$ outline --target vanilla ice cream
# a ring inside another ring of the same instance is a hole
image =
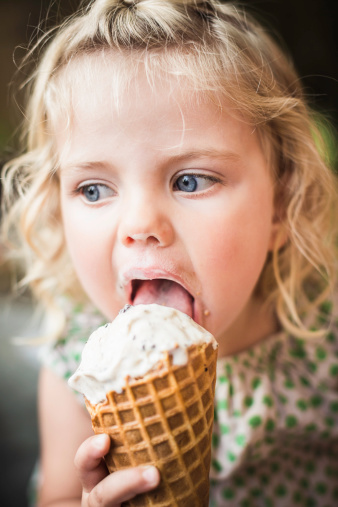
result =
[[[111,391],[121,392],[125,384],[126,378],[135,379],[139,378],[156,368],[163,358],[166,351],[172,355],[174,365],[184,365],[188,359],[187,348],[192,345],[198,345],[211,342],[216,349],[217,343],[212,335],[196,323],[187,315],[173,308],[154,304],[140,304],[135,306],[126,306],[119,314],[113,322],[97,329],[90,337],[84,348],[80,366],[69,380],[70,387],[82,393],[91,403],[96,404],[106,399],[106,394]]]

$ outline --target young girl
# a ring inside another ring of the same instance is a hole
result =
[[[63,315],[62,333],[54,326],[56,338],[45,355],[40,384],[41,473],[39,506],[114,506],[158,485],[159,473],[155,468],[134,468],[108,475],[102,459],[109,447],[109,437],[92,435],[91,422],[82,402],[64,382],[76,370],[84,342],[98,325],[113,319],[123,305],[155,302],[179,308],[215,335],[219,343],[218,383],[216,388],[211,477],[210,505],[218,506],[335,506],[338,501],[338,347],[337,314],[333,313],[335,258],[335,179],[327,166],[318,131],[291,63],[259,25],[230,3],[190,0],[95,0],[51,35],[44,36],[42,57],[31,80],[24,153],[7,166],[4,182],[6,202],[5,233],[18,247],[27,269],[25,281],[52,314],[57,306]]]

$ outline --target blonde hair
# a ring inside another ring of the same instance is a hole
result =
[[[60,97],[66,83],[67,71],[80,56],[112,50],[118,55],[116,78],[133,75],[133,65],[128,64],[135,55],[145,66],[149,81],[160,75],[175,76],[193,90],[230,101],[234,110],[256,128],[269,157],[275,183],[276,220],[280,221],[281,238],[276,238],[276,247],[267,260],[256,290],[273,304],[283,325],[298,337],[310,335],[301,320],[301,312],[310,304],[317,308],[334,284],[336,231],[335,227],[336,181],[325,160],[325,148],[313,116],[304,98],[300,81],[291,63],[268,34],[244,12],[231,3],[222,4],[216,1],[180,0],[98,0],[91,2],[59,27],[44,36],[37,47],[43,47],[43,55],[28,84],[29,98],[24,131],[25,153],[6,165],[4,176],[4,233],[16,246],[16,253],[24,262],[26,275],[22,283],[30,285],[37,297],[50,306],[61,293],[72,294],[75,298],[84,297],[67,254],[59,204],[59,181],[50,123],[56,110],[63,102]],[[283,245],[282,236],[288,236]]]

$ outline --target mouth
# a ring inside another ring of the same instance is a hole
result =
[[[135,279],[131,280],[130,304],[134,305],[143,304],[152,304],[154,303],[174,308],[183,312],[192,318],[194,318],[194,297],[180,284],[172,280],[158,278],[160,279]]]

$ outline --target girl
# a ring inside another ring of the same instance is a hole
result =
[[[108,476],[102,459],[109,447],[108,437],[93,437],[89,417],[65,382],[77,366],[83,343],[94,328],[108,319],[112,320],[123,305],[156,302],[181,309],[214,334],[219,343],[218,383],[216,391],[210,505],[223,506],[313,505],[330,506],[337,505],[338,405],[338,350],[337,317],[332,310],[335,264],[335,179],[327,167],[318,132],[293,66],[263,29],[231,3],[190,0],[95,0],[66,22],[52,35],[45,36],[43,56],[32,77],[28,107],[24,153],[7,166],[4,183],[6,201],[5,232],[16,244],[26,265],[26,282],[51,313],[57,306],[63,314],[62,331],[54,327],[56,338],[45,355],[40,385],[41,475],[39,506],[84,506],[114,506],[158,485],[159,473],[155,468],[134,468]]]

